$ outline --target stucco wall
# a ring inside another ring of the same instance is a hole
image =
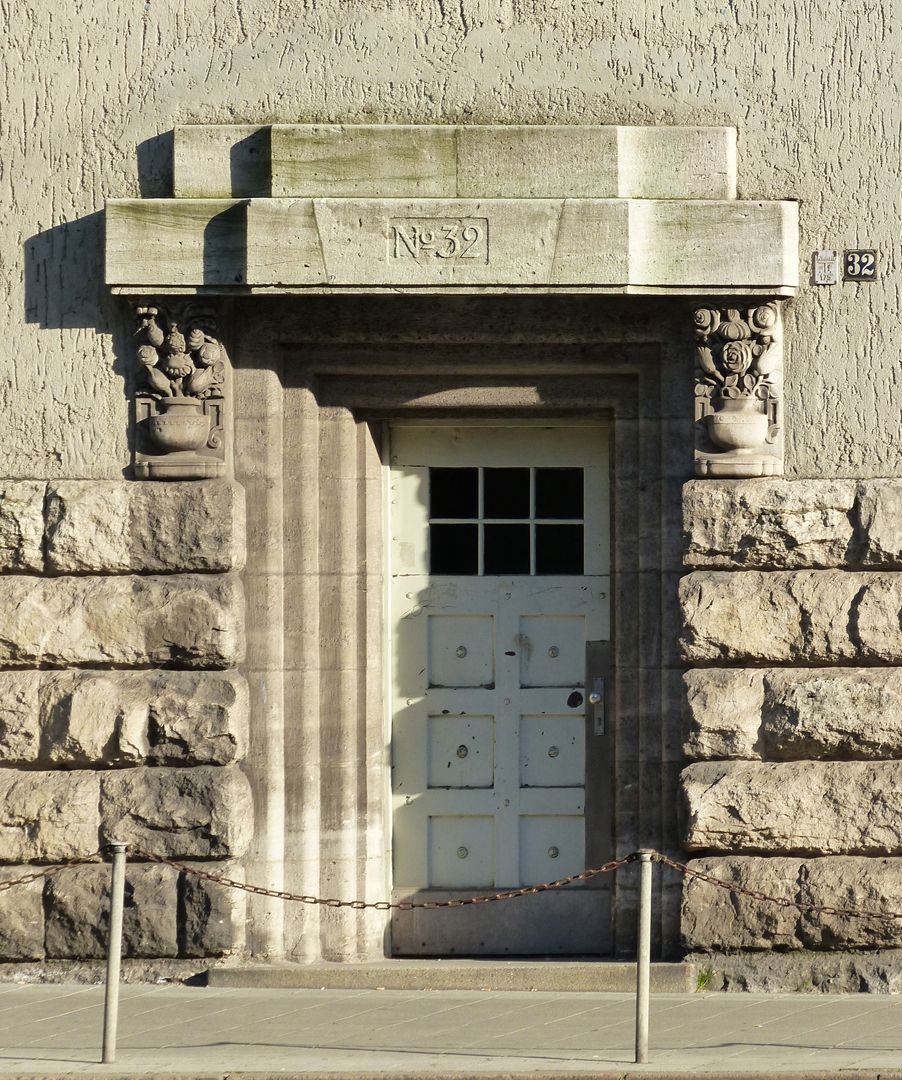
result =
[[[143,3],[29,0],[4,6],[0,168],[0,340],[2,348],[0,471],[11,477],[116,477],[127,464],[128,319],[102,286],[100,209],[104,198],[168,195],[166,133],[178,122],[296,121],[731,124],[740,128],[740,198],[800,198],[802,258],[818,247],[877,247],[883,276],[877,283],[805,289],[788,311],[787,470],[792,475],[874,476],[902,473],[900,334],[890,314],[898,305],[899,211],[901,8],[889,0],[830,5],[814,0],[732,0],[637,4],[632,0],[298,0],[147,1]]]

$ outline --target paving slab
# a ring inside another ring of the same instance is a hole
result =
[[[843,1078],[854,1080],[902,1080],[902,998],[888,995],[657,994],[652,1000],[649,1066],[633,1065],[634,998],[628,994],[582,992],[332,989],[270,989],[129,985],[121,990],[118,1062],[113,1066],[99,1066],[103,988],[68,985],[18,985],[4,988],[0,1008],[0,1074],[4,1077],[169,1077],[181,1080],[262,1080],[266,1077],[342,1080],[476,1078],[487,1080],[533,1075],[563,1078],[659,1078],[702,1074],[741,1077]]]

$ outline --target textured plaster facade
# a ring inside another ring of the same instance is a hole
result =
[[[3,91],[0,241],[8,285],[0,301],[0,334],[9,374],[0,391],[4,422],[0,443],[6,474],[17,477],[117,477],[128,462],[126,396],[127,341],[118,304],[101,285],[99,212],[105,197],[166,196],[169,185],[165,133],[178,123],[347,122],[728,125],[739,127],[740,197],[801,199],[802,280],[808,280],[810,252],[820,247],[877,247],[884,275],[876,283],[804,290],[788,316],[787,471],[791,476],[896,476],[902,467],[902,414],[890,404],[899,391],[899,330],[886,316],[897,302],[900,127],[894,107],[899,98],[900,11],[893,3],[827,5],[807,0],[637,6],[630,2],[554,4],[528,0],[405,2],[212,3],[91,6],[88,12],[34,0],[7,8]]]

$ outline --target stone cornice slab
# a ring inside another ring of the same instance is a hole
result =
[[[110,200],[106,208],[106,283],[123,293],[207,292],[450,291],[516,290],[709,295],[792,295],[798,284],[798,211],[796,202],[682,199],[508,198],[455,199],[451,198],[330,198]]]
[[[546,125],[297,125],[184,125],[174,128],[174,195],[178,198],[324,197],[533,198],[735,199],[736,195],[736,129],[729,127]]]

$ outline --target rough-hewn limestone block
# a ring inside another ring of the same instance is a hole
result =
[[[178,858],[224,859],[241,856],[247,848],[252,829],[252,803],[248,781],[237,766],[215,767],[200,766],[195,768],[147,768],[123,770],[105,774],[101,780],[101,811],[102,835],[106,841],[117,840],[132,844],[153,854]]]
[[[684,943],[689,948],[716,950],[778,948],[813,949],[885,948],[902,946],[902,921],[805,912],[736,894],[687,876],[684,881],[681,925]],[[800,903],[874,912],[902,911],[902,859],[841,856],[803,860],[788,858],[738,857],[697,859],[689,866],[733,884]]]
[[[44,954],[44,914],[43,899],[44,881],[39,879],[0,893],[0,961],[23,961],[41,959]],[[28,866],[0,867],[0,883],[15,879],[34,869]]]
[[[110,869],[108,865],[87,865],[64,871],[49,880],[46,887],[47,907],[45,944],[47,957],[57,959],[105,957],[110,905]],[[126,874],[123,925],[123,954],[132,957],[172,957],[177,955],[177,872],[168,866],[128,864]]]
[[[696,567],[792,569],[867,566],[895,568],[902,567],[902,480],[882,479],[860,481],[825,479],[787,480],[782,479],[708,480],[686,482],[683,488],[683,517],[687,548],[683,559],[686,565]]]
[[[38,762],[40,755],[40,728],[39,724],[40,702],[39,689],[43,673],[31,671],[2,671],[0,675],[0,763],[6,765]]]
[[[682,644],[683,657],[691,663],[741,662],[745,661],[787,663],[797,662],[876,661],[895,663],[902,661],[902,574],[869,572],[852,573],[837,570],[762,572],[695,571],[679,583],[684,625]]]
[[[681,932],[685,948],[711,949],[728,948],[801,948],[797,933],[799,910],[756,900],[687,876],[683,880]],[[797,900],[800,862],[797,858],[762,858],[734,857],[697,859],[689,863],[692,869],[708,874],[742,888],[759,890],[778,899]]]
[[[132,671],[35,671],[15,670],[0,672],[0,763],[9,764],[88,766],[149,763],[165,765],[228,764],[243,758],[246,752],[249,708],[247,685],[236,672]]]
[[[863,562],[867,565],[902,566],[902,480],[894,479],[860,481],[858,488],[858,508],[859,526],[863,536]]]
[[[58,861],[90,854],[98,848],[99,804],[100,779],[96,773],[78,771],[60,772],[21,771],[0,768],[0,862]]]
[[[695,760],[736,758],[782,760],[821,758],[902,759],[902,668],[821,668],[817,669],[696,669],[686,673],[685,754]]]
[[[198,482],[140,483],[121,481],[63,481],[50,484],[47,494],[47,562],[49,570],[59,574],[148,572],[152,573],[241,570],[245,557],[244,489],[224,479]]]
[[[746,669],[693,669],[683,675],[686,692],[684,702],[684,753],[689,760],[754,759],[762,757],[759,742],[764,693],[762,671]]]
[[[854,534],[852,515],[856,492],[855,480],[793,480],[756,478],[749,480],[692,480],[683,486],[683,517],[687,546],[684,560],[687,565],[701,567],[770,567],[779,569],[833,567],[845,565]]]
[[[182,575],[171,577],[133,577],[39,578],[18,575],[0,579],[0,664],[15,666],[96,664],[101,665],[169,665],[191,667],[230,667],[243,657],[243,599],[240,582],[232,576]]]
[[[46,483],[42,481],[0,481],[0,572],[11,571],[41,572],[44,564],[43,547],[43,512]]]
[[[246,940],[247,894],[238,890],[215,884],[183,872],[181,887],[182,906],[180,931],[181,937],[181,954],[190,957],[217,956],[238,952],[244,949]],[[245,880],[243,869],[239,864],[227,863],[214,866],[205,863],[200,868],[240,882]]]
[[[776,763],[735,761],[694,763],[682,772],[682,786],[686,809],[686,849],[731,852],[855,854],[902,854],[902,761],[871,762],[845,761]]]

